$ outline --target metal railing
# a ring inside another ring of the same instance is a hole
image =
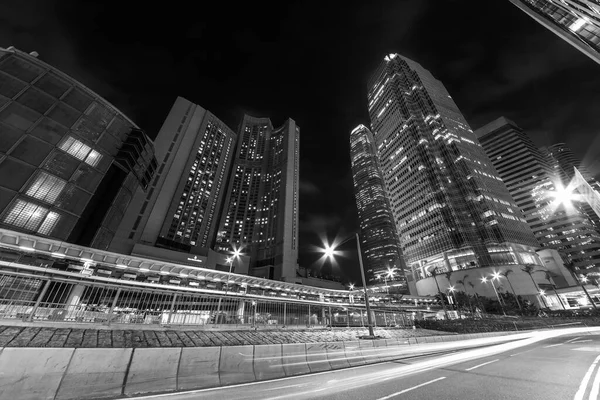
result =
[[[128,284],[122,281],[114,283],[98,281],[90,277],[74,277],[65,272],[13,264],[11,269],[0,270],[0,319],[21,319],[27,321],[46,321],[74,323],[131,324],[159,325],[228,326],[273,327],[365,326],[367,320],[364,306],[347,304],[340,305],[295,299],[284,300],[245,293],[215,294],[205,293],[200,289],[165,289],[149,284]],[[374,309],[373,315],[376,326],[412,326],[410,314],[398,309]]]

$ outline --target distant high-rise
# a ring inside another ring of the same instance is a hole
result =
[[[368,286],[383,283],[376,277],[388,274],[388,269],[395,269],[395,275],[387,281],[395,281],[394,284],[400,284],[399,291],[407,292],[405,272],[406,267],[401,253],[398,235],[396,229],[377,156],[377,152],[372,132],[362,124],[351,131],[350,140],[350,151],[355,194],[361,233],[361,246],[364,257],[364,267]]]
[[[535,20],[573,46],[596,62],[600,64],[600,3],[596,0],[509,0]]]
[[[131,206],[119,229],[119,233],[111,245],[111,250],[130,253],[137,243],[200,255],[205,255],[207,249],[213,246],[216,236],[219,216],[225,196],[226,183],[231,166],[236,138],[236,134],[210,112],[178,96],[155,140],[157,158],[159,163],[157,176],[152,182],[147,193],[138,192]]]
[[[476,131],[479,140],[524,216],[542,247],[559,250],[580,269],[586,269],[600,265],[600,236],[579,204],[574,203],[567,208],[563,205],[556,204],[554,194],[563,186],[548,160],[521,128],[508,119],[501,117]]]
[[[456,105],[441,82],[419,64],[398,54],[389,54],[383,61],[372,76],[368,85],[368,105],[375,142],[405,260],[411,269],[415,280],[426,278],[433,272],[439,273],[477,267],[535,262],[536,240],[506,188]]]
[[[298,233],[299,143],[300,129],[292,119],[288,119],[280,128],[274,128],[269,118],[256,118],[246,115],[240,125],[236,150],[217,238],[217,249],[224,250],[239,248],[251,257],[249,274],[278,280],[295,281],[297,276],[298,244]]]
[[[557,143],[544,149],[556,173],[561,179],[563,186],[568,187],[574,179],[575,172],[575,168],[579,171],[581,177],[585,179],[592,189],[597,191],[600,190],[600,183],[594,178],[583,164],[575,155],[570,148],[563,143]],[[589,204],[583,202],[582,207],[584,211],[595,225],[596,230],[600,231],[600,216],[595,212]]]
[[[157,166],[152,142],[131,120],[100,96],[61,71],[39,60],[35,52],[28,54],[10,47],[0,50],[0,226],[6,228],[59,239],[81,245],[105,249],[112,239],[131,199],[136,191],[144,191],[152,179]]]

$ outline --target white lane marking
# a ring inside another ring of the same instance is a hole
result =
[[[594,379],[590,393],[589,398],[589,400],[597,400],[600,388],[600,370],[599,368]]]
[[[581,338],[582,337],[576,337],[574,338],[569,340],[564,343],[569,343]]]
[[[600,346],[595,346],[593,347],[581,347],[572,349],[572,350],[577,351],[598,352],[596,353],[600,352]]]
[[[430,384],[444,379],[447,377],[441,377],[436,379],[435,379],[403,390],[389,395],[378,399],[376,400],[386,400],[393,397],[413,390]]]
[[[489,361],[475,366],[470,368],[465,369],[465,371],[470,371],[483,366],[490,364],[494,362],[499,361],[499,359],[494,359],[496,360]]]
[[[588,340],[580,340],[572,342],[573,343],[578,343],[589,342],[593,341],[590,339],[586,339]]]
[[[536,348],[520,352],[510,355],[510,357],[516,356],[522,354],[535,350],[535,349]]]
[[[574,400],[583,400],[583,397],[585,393],[589,380],[596,366],[596,365],[600,359],[599,355],[593,362],[584,376],[577,392],[575,395]]]
[[[269,391],[282,389],[296,387],[300,387],[306,385],[304,384],[295,384],[297,385],[292,385],[282,386],[273,388],[269,388],[261,389],[264,391]]]
[[[557,344],[549,345],[542,347],[545,348],[549,348],[563,345],[563,343],[559,343]]]

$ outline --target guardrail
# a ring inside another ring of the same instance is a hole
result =
[[[112,280],[105,278],[78,275],[67,272],[12,263],[11,270],[0,270],[0,318],[19,319],[26,321],[50,321],[62,323],[138,324],[212,326],[287,327],[365,326],[367,318],[364,306],[346,304],[342,305],[299,299],[279,299],[248,293],[211,293],[201,289],[176,287],[170,288],[155,284]],[[373,310],[375,326],[413,326],[410,314],[398,309],[377,309]]]

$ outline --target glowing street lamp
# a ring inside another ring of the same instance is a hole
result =
[[[370,338],[375,337],[374,333],[373,326],[371,311],[368,294],[361,251],[359,234],[355,232],[355,236],[357,248],[359,263],[364,294],[366,308],[367,314],[367,324]],[[334,245],[326,244],[324,249],[322,249],[324,254],[326,258],[333,259],[337,252],[336,251]],[[338,247],[352,239],[352,237],[350,237],[336,245]]]
[[[499,278],[500,277],[499,273],[494,273],[489,281],[491,283],[503,313],[503,315],[507,316],[506,315],[503,304],[501,300],[497,290],[494,284],[494,280]],[[488,281],[486,277],[481,278],[482,283],[487,283]]]

